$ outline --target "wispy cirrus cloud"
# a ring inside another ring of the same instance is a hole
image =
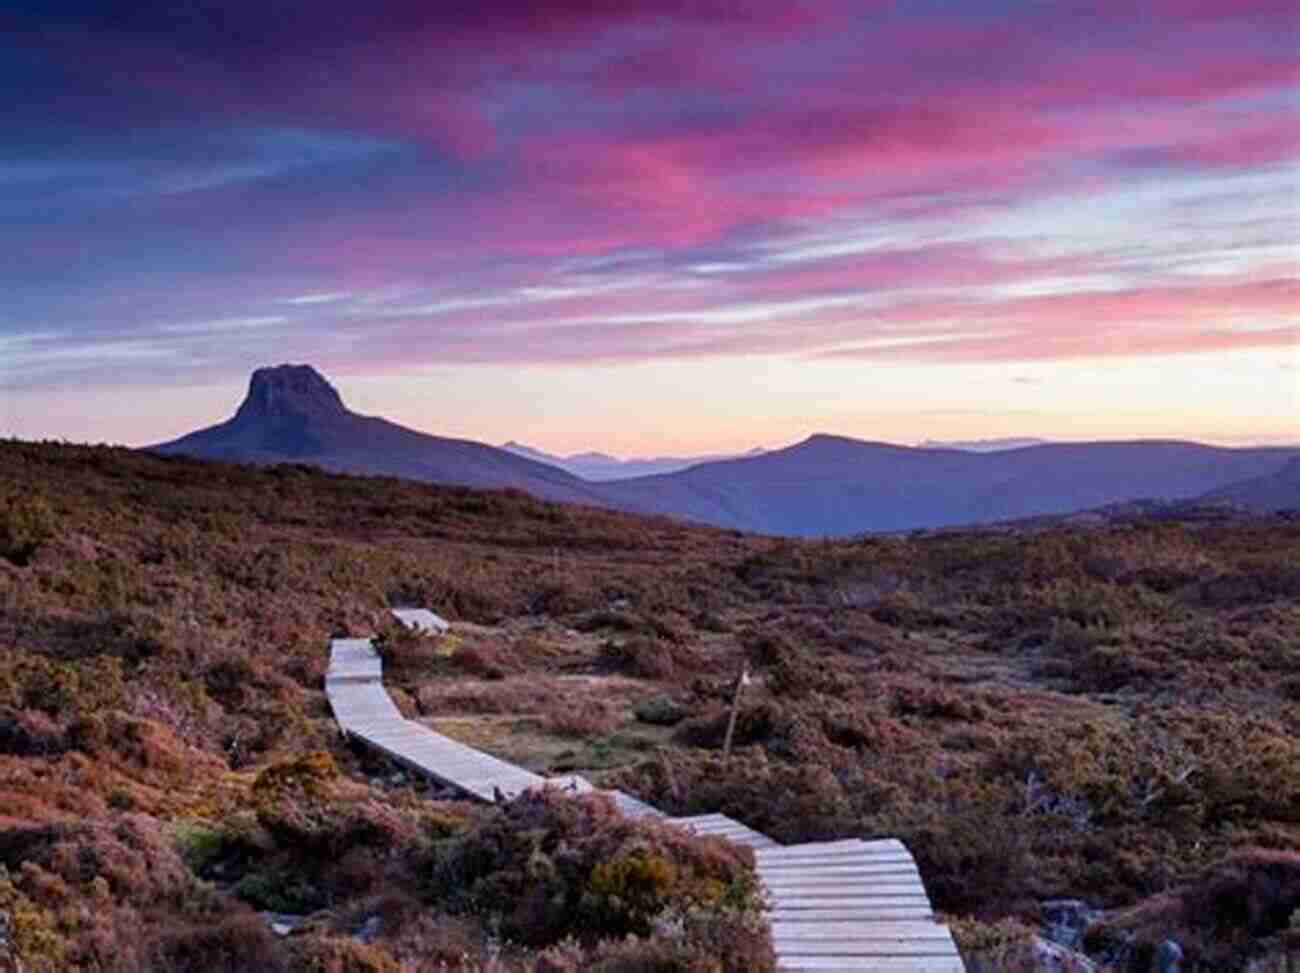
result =
[[[0,287],[9,297],[5,330],[47,336],[22,346],[29,382],[90,380],[101,348],[118,374],[231,375],[262,352],[391,371],[422,360],[539,364],[779,355],[806,360],[1041,361],[1190,354],[1216,349],[1295,347],[1295,294],[1283,285],[1298,214],[1294,194],[1300,135],[1300,70],[1293,3],[1155,0],[1138,15],[1126,4],[916,3],[616,3],[354,4],[228,0],[110,10],[99,3],[19,3],[0,15],[0,82],[27,95],[0,105]]]

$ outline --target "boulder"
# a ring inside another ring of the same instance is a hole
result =
[[[1042,902],[1040,907],[1041,911],[1044,938],[1071,950],[1077,950],[1081,947],[1086,930],[1101,917],[1101,912],[1091,907],[1084,901],[1077,899],[1056,899]]]
[[[1095,973],[1098,966],[1084,955],[1039,936],[1035,936],[1028,942],[1021,942],[1012,947],[975,955],[962,954],[968,973],[1005,973],[1011,969],[1020,973]]]
[[[1035,973],[1095,973],[1097,965],[1082,954],[1060,944],[1041,937],[1036,937],[1032,947],[1032,964],[1029,968]]]
[[[307,921],[307,917],[302,915],[272,912],[267,911],[260,914],[270,930],[278,936],[283,937],[289,936]]]
[[[378,937],[382,928],[382,918],[376,914],[367,918],[362,924],[355,935],[358,940],[364,944],[368,945],[374,942]]]
[[[1183,952],[1179,944],[1171,939],[1165,939],[1157,949],[1156,966],[1158,973],[1182,973]]]

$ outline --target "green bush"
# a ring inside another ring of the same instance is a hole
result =
[[[687,714],[686,708],[668,695],[657,695],[642,701],[635,707],[635,715],[638,720],[651,725],[672,726],[680,722]]]
[[[995,922],[984,922],[971,918],[958,918],[948,920],[948,926],[963,956],[974,968],[992,970],[1005,970],[1022,968],[1011,964],[1025,958],[1024,954],[1034,943],[1035,929],[1016,919],[1006,919]]]
[[[6,867],[0,863],[0,915],[7,920],[0,928],[0,961],[5,960],[11,947],[24,962],[12,964],[18,970],[28,969],[33,973],[58,973],[66,968],[65,964],[68,944],[58,929],[57,917],[34,902],[15,886]]]
[[[694,910],[713,916],[756,913],[761,906],[751,852],[722,841],[696,838],[675,827],[624,818],[606,796],[591,795],[579,799],[545,790],[528,793],[494,809],[484,821],[464,835],[436,846],[431,889],[445,907],[488,917],[506,938],[534,947],[550,946],[572,936],[589,943],[604,938],[649,934],[655,921],[671,911]]]
[[[654,636],[635,635],[630,637],[613,637],[606,640],[601,647],[600,658],[602,668],[630,676],[649,679],[666,679],[672,677],[676,670],[675,651]]]
[[[265,871],[246,874],[235,886],[234,893],[241,899],[257,909],[281,913],[296,914],[310,913],[328,904],[325,895],[318,887],[296,876],[277,871]]]
[[[192,871],[201,875],[204,870],[222,858],[226,849],[226,840],[223,831],[195,822],[178,822],[175,827],[176,838],[181,857]]]
[[[55,534],[55,518],[49,505],[41,496],[24,496],[12,495],[0,502],[0,556],[18,566],[26,566],[42,545]]]

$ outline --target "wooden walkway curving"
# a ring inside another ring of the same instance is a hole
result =
[[[630,817],[652,817],[674,823],[697,834],[724,838],[754,848],[759,876],[771,907],[769,915],[779,967],[789,973],[858,970],[885,973],[964,973],[964,967],[949,930],[935,921],[921,878],[907,847],[895,839],[867,841],[857,839],[784,846],[721,813],[671,818],[628,794],[607,791],[619,808]],[[542,786],[557,786],[580,794],[595,789],[582,777],[545,778],[491,756],[402,717],[382,685],[382,662],[369,639],[334,639],[325,683],[328,699],[342,731],[411,770],[470,797],[488,802]],[[403,611],[400,620],[416,628],[426,618]]]

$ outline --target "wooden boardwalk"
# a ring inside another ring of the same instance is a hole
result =
[[[416,608],[397,608],[392,610],[392,614],[401,622],[408,627],[418,632],[437,635],[444,634],[449,630],[450,626],[448,622],[428,609]]]
[[[720,837],[754,848],[759,876],[770,906],[769,918],[780,970],[814,973],[855,970],[885,973],[964,973],[964,967],[948,928],[936,922],[918,870],[907,848],[897,840],[866,841],[857,839],[784,846],[721,813],[672,818],[627,794],[607,792],[627,816],[659,818],[701,835]],[[341,730],[411,770],[470,797],[486,801],[549,785],[581,793],[595,789],[582,777],[544,778],[454,740],[402,716],[382,686],[382,662],[368,639],[334,639],[326,681],[327,696]],[[409,612],[403,612],[403,623],[424,629]]]

